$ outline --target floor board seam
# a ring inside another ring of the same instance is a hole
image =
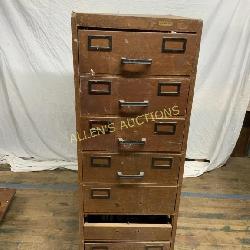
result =
[[[50,184],[40,184],[20,183],[0,183],[0,188],[13,188],[18,190],[27,189],[48,190],[57,191],[76,191],[79,185],[75,184],[62,183]],[[248,194],[233,194],[213,193],[209,193],[191,192],[187,192],[183,191],[181,194],[182,197],[189,198],[187,197],[194,198],[198,198],[219,199],[233,199],[246,200],[250,200],[250,195]]]

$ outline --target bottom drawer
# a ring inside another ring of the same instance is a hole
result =
[[[172,228],[172,224],[154,224],[124,223],[84,223],[84,240],[121,240],[140,241],[144,240],[155,241],[159,241],[170,240],[171,236]]]
[[[169,250],[170,248],[170,242],[168,241],[161,241],[159,242],[128,242],[108,243],[85,243],[84,245],[84,249],[87,250]]]

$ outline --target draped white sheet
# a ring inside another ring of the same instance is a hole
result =
[[[188,144],[187,157],[198,159],[209,159],[211,163],[187,162],[185,166],[185,176],[196,176],[220,166],[226,161],[233,149],[240,131],[250,95],[250,0],[211,0],[207,1],[199,0],[118,0],[93,0],[89,1],[55,0],[0,0],[0,27],[1,31],[0,48],[0,153],[1,161],[10,163],[12,171],[34,171],[64,167],[76,169],[76,144],[71,142],[71,135],[75,130],[74,99],[73,69],[72,64],[70,19],[72,10],[77,11],[99,13],[150,14],[162,15],[170,14],[203,19],[204,24],[198,70]]]

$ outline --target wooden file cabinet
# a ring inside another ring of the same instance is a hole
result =
[[[72,13],[73,48],[75,83],[78,161],[79,167],[80,217],[81,249],[89,250],[162,250],[173,249],[175,236],[189,124],[202,26],[202,21],[170,16],[125,16],[78,13]]]

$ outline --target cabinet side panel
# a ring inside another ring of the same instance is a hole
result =
[[[184,168],[185,158],[187,146],[187,142],[189,129],[192,106],[194,91],[197,69],[198,60],[200,48],[200,44],[203,24],[202,21],[199,21],[199,28],[197,34],[196,46],[195,55],[195,62],[193,68],[193,70],[191,76],[191,83],[189,93],[187,108],[187,116],[184,133],[183,142],[182,152],[184,156],[183,161],[180,167],[177,195],[176,198],[175,210],[175,214],[173,217],[172,223],[173,227],[172,233],[171,250],[174,250],[174,245],[176,233],[177,226],[177,222],[179,211],[180,200],[181,190],[183,179]]]
[[[79,95],[79,73],[78,46],[78,32],[76,18],[76,13],[73,12],[71,18],[72,39],[72,43],[73,61],[74,75],[75,95],[75,104],[76,124],[76,133],[79,129]],[[79,243],[80,245],[80,249],[83,249],[83,244],[84,240],[83,237],[83,219],[84,217],[82,213],[83,209],[82,195],[79,195],[79,200],[80,198],[79,205],[79,229],[80,235],[79,233],[80,239]],[[78,169],[80,165],[80,157],[78,139],[77,142],[77,149]],[[80,188],[80,184],[79,186],[78,191],[79,194],[81,192]],[[79,176],[79,172],[78,170],[78,174]],[[77,137],[77,132],[76,135]]]

